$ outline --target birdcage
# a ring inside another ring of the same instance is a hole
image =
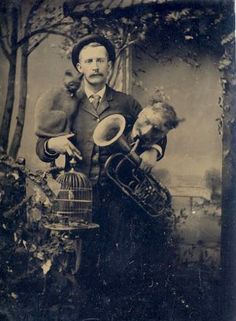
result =
[[[92,222],[92,187],[90,182],[87,176],[81,172],[77,172],[74,168],[75,163],[72,159],[71,163],[71,167],[70,171],[62,174],[57,178],[57,182],[60,184],[60,188],[52,207],[52,211],[49,216],[46,224],[44,224],[47,228],[55,230],[82,230],[87,229],[98,228],[99,226]]]

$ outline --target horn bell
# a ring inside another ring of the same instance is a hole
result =
[[[124,129],[125,131],[126,122],[125,117],[120,114],[113,114],[106,117],[99,122],[94,131],[93,136],[94,143],[100,147],[106,147],[111,145],[117,142],[121,145],[122,149],[129,153],[130,149],[130,148],[125,139],[123,136]]]

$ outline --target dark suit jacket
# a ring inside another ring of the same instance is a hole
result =
[[[90,234],[86,234],[88,238],[84,240],[84,255],[82,261],[81,272],[83,276],[81,280],[87,280],[91,283],[91,275],[102,275],[101,279],[112,280],[114,275],[123,273],[127,276],[127,271],[136,273],[142,269],[136,267],[142,262],[146,262],[142,257],[146,252],[148,257],[148,263],[150,259],[150,252],[149,243],[153,247],[153,239],[150,235],[151,228],[149,222],[144,215],[140,215],[141,210],[122,193],[117,190],[116,186],[111,184],[103,173],[104,165],[105,161],[113,152],[117,152],[115,147],[98,148],[93,141],[93,132],[99,120],[109,115],[116,113],[122,114],[126,119],[125,135],[129,133],[141,109],[139,103],[131,96],[116,91],[107,86],[104,98],[96,111],[82,90],[77,94],[78,104],[76,110],[71,119],[71,126],[70,130],[75,133],[74,143],[82,153],[83,159],[78,165],[78,169],[88,175],[93,185],[93,221],[100,225],[99,238],[90,240],[89,237],[98,237]],[[39,135],[37,146],[37,155],[44,161],[49,162],[55,159],[55,157],[51,157],[45,153],[44,145],[49,137],[44,135]],[[164,153],[166,142],[166,138],[158,143],[162,148]],[[154,238],[158,250],[160,246],[160,242]],[[97,267],[98,257],[98,253],[100,258],[98,267]],[[147,239],[147,234],[150,242],[142,241]],[[101,271],[98,274],[97,268]],[[134,262],[131,267],[130,262]]]
[[[71,131],[76,134],[72,141],[82,153],[83,159],[79,164],[79,170],[90,176],[92,158],[93,160],[93,166],[99,167],[95,171],[97,174],[95,180],[97,180],[101,169],[106,160],[114,150],[108,147],[102,148],[96,148],[96,147],[93,141],[93,133],[98,121],[109,115],[117,113],[123,115],[126,120],[126,125],[125,134],[128,134],[131,130],[134,123],[141,109],[140,104],[131,96],[114,90],[108,86],[107,87],[104,97],[97,110],[96,111],[83,90],[79,91],[77,95],[78,104],[71,123]],[[44,161],[49,162],[55,159],[55,157],[51,157],[45,153],[44,145],[48,137],[40,136],[37,143],[36,151],[40,159]],[[166,146],[166,138],[157,143],[163,148],[163,154]]]

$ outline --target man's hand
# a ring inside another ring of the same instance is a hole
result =
[[[158,153],[156,149],[152,148],[149,149],[143,152],[140,156],[140,157],[142,160],[140,167],[142,169],[147,173],[150,173],[152,169],[155,165],[157,160],[157,153]]]
[[[81,152],[74,146],[72,142],[69,141],[69,137],[70,138],[74,136],[73,132],[72,134],[69,134],[52,138],[49,139],[47,143],[47,146],[49,150],[49,152],[52,151],[57,153],[64,154],[66,153],[70,156],[74,156],[81,160],[82,159]]]

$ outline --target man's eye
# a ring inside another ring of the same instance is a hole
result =
[[[86,59],[85,62],[87,64],[91,64],[93,61],[93,59]]]
[[[98,58],[97,62],[98,60],[98,63],[103,64],[107,61],[107,58]]]

